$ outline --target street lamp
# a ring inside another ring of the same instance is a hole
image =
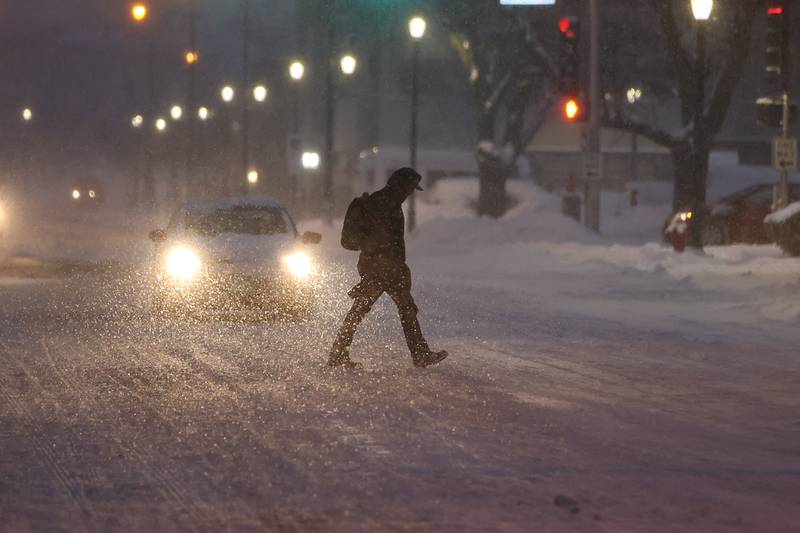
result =
[[[348,76],[353,75],[357,67],[357,61],[355,57],[351,54],[347,54],[341,57],[340,66],[342,73]]]
[[[33,113],[31,109],[29,108],[25,108],[22,112],[22,117],[25,122],[30,122],[33,118]]]
[[[193,65],[199,61],[199,54],[195,51],[190,50],[186,52],[185,57],[185,61],[189,66]]]
[[[289,73],[292,80],[297,81],[301,81],[305,74],[305,67],[303,63],[299,61],[295,61],[290,64],[289,69]]]
[[[133,118],[132,116],[131,123],[132,127],[136,129],[140,128],[143,124],[144,123],[144,119],[142,115],[141,115],[136,114]]]
[[[253,90],[253,96],[256,102],[263,103],[267,99],[268,93],[268,89],[263,85],[257,85]]]
[[[209,109],[203,106],[198,109],[197,114],[198,118],[202,121],[204,121],[208,120],[210,116],[210,112]]]
[[[157,131],[159,132],[163,132],[166,130],[167,126],[167,122],[165,119],[161,118],[157,118],[155,122],[155,126]]]
[[[259,174],[257,170],[253,169],[251,169],[247,174],[247,181],[249,185],[253,186],[257,184],[259,180]]]
[[[714,0],[691,0],[691,6],[694,18],[698,21],[705,21],[709,19],[711,14],[713,10]]]
[[[221,89],[221,97],[224,102],[228,103],[232,102],[235,96],[235,91],[232,87],[228,85]]]
[[[173,120],[177,121],[181,119],[183,115],[183,111],[182,107],[178,105],[175,105],[171,108],[170,112],[170,116],[171,116]]]
[[[306,170],[315,171],[319,169],[321,160],[319,152],[304,152],[301,157],[301,161],[302,167]]]
[[[412,39],[412,64],[411,87],[411,95],[410,140],[409,144],[410,156],[410,168],[416,168],[417,164],[418,138],[419,92],[418,73],[419,69],[420,41],[425,35],[427,27],[427,23],[425,19],[416,15],[410,19],[408,25],[409,33]],[[413,192],[409,200],[408,223],[408,228],[409,232],[415,231],[416,225],[416,196]]]
[[[143,22],[147,18],[148,14],[148,10],[147,6],[143,3],[137,2],[131,6],[131,16],[135,22]]]
[[[427,27],[427,23],[425,19],[417,16],[410,19],[409,22],[409,32],[412,38],[416,40],[423,38],[426,32]]]

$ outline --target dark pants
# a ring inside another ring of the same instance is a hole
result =
[[[407,265],[379,259],[362,258],[359,262],[359,271],[362,277],[361,281],[348,293],[354,302],[343,323],[333,347],[333,354],[343,354],[352,342],[356,329],[375,303],[385,291],[397,305],[406,341],[411,354],[415,357],[429,351],[428,345],[423,336],[417,316],[418,310],[411,294],[411,274]]]

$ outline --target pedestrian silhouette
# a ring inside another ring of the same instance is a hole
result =
[[[421,176],[412,168],[401,168],[393,173],[384,188],[372,194],[365,194],[353,200],[348,208],[342,232],[341,244],[345,249],[361,252],[357,267],[362,280],[348,294],[354,301],[342,325],[329,355],[328,366],[353,369],[362,366],[350,358],[349,349],[358,326],[374,304],[385,291],[397,305],[406,341],[416,367],[426,367],[437,364],[447,357],[447,351],[432,352],[423,335],[417,317],[418,309],[411,294],[411,273],[407,264],[404,234],[405,226],[402,204],[416,190],[423,190],[420,186]]]

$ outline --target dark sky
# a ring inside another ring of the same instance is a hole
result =
[[[49,133],[48,138],[65,146],[77,141],[91,145],[91,138],[104,138],[121,123],[143,109],[146,101],[146,33],[133,25],[129,17],[130,2],[118,0],[9,0],[0,9],[0,34],[3,40],[0,55],[0,116],[7,126],[19,127],[19,112],[25,105],[34,108],[37,120],[36,127]],[[219,87],[226,81],[237,81],[241,75],[241,14],[239,1],[196,0],[195,4],[198,15],[198,42],[202,60],[198,69],[198,103],[216,104]],[[188,17],[190,2],[186,0],[153,0],[149,30],[155,35],[158,103],[164,111],[172,104],[185,101],[186,74],[182,62],[183,53],[188,47]],[[253,79],[265,77],[260,71],[268,58],[273,62],[282,61],[293,53],[292,0],[273,0],[268,2],[253,2],[251,15]]]

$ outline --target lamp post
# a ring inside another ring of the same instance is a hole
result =
[[[693,182],[693,205],[691,209],[695,216],[690,235],[690,246],[697,248],[702,248],[702,229],[704,221],[704,211],[705,195],[708,167],[707,157],[700,157],[706,152],[703,145],[706,141],[705,122],[705,82],[707,49],[706,24],[713,10],[714,0],[691,0],[692,13],[697,23],[697,36],[696,95],[694,110],[694,143],[693,156],[696,160],[693,166],[697,174]]]
[[[152,28],[146,27],[146,52],[145,56],[147,92],[146,117],[152,117],[155,113],[155,43]],[[149,208],[153,207],[155,200],[154,149],[151,139],[149,135],[145,139],[145,153],[142,179],[142,196],[139,201]],[[146,26],[150,16],[149,6],[143,2],[135,2],[130,7],[130,16],[135,25]]]
[[[420,41],[425,35],[427,27],[427,23],[424,18],[417,16],[410,19],[408,25],[409,33],[412,39],[411,103],[410,134],[409,151],[410,149],[410,167],[416,169],[417,163],[418,135],[418,118],[419,108],[418,95],[419,91],[418,86],[418,77],[420,49]],[[412,193],[410,199],[408,215],[408,231],[413,232],[416,227],[416,194]]]
[[[292,138],[287,144],[287,153],[294,155],[296,152],[290,148],[293,143],[300,143],[300,105],[302,88],[302,84],[305,74],[305,66],[300,60],[295,60],[289,66],[288,72],[291,80],[297,85],[297,89],[293,92],[292,107]],[[287,161],[288,167],[290,174],[290,196],[293,203],[297,201],[298,185],[298,165],[296,161]]]
[[[236,97],[236,91],[232,85],[225,85],[220,91],[220,98],[225,105],[222,108],[223,118],[220,122],[220,127],[224,127],[224,143],[225,149],[223,158],[224,170],[222,177],[222,192],[223,196],[228,196],[231,192],[232,178],[234,174],[239,174],[232,170],[233,166],[233,158],[232,156],[234,149],[232,137],[232,132],[234,120],[232,113],[232,104]],[[238,191],[238,179],[235,186]]]
[[[323,190],[323,194],[325,205],[325,222],[332,225],[334,204],[334,150],[335,146],[336,90],[333,61],[329,59],[326,66],[326,118],[325,135],[326,139],[325,148]],[[351,76],[355,73],[358,63],[354,55],[348,53],[341,56],[338,63],[339,71],[345,76]],[[335,23],[331,23],[329,31],[329,50],[336,50],[336,38]]]

